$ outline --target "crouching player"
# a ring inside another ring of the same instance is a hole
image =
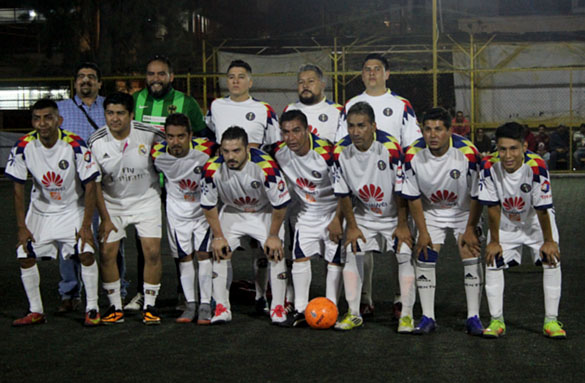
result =
[[[215,144],[204,138],[193,138],[189,118],[179,112],[167,117],[164,126],[166,140],[152,148],[152,156],[155,169],[163,173],[166,180],[167,193],[166,197],[167,229],[170,250],[173,256],[179,260],[180,279],[186,302],[186,310],[177,318],[176,323],[189,323],[193,321],[196,311],[195,269],[193,263],[193,255],[196,254],[198,262],[198,278],[201,297],[197,323],[203,325],[210,323],[211,315],[212,267],[210,249],[210,229],[200,205],[201,194],[199,184],[201,180],[204,166],[211,156]]]
[[[523,127],[519,124],[512,122],[500,126],[495,132],[497,151],[483,159],[480,182],[479,199],[481,203],[488,206],[489,236],[485,254],[486,264],[486,281],[485,286],[491,319],[489,326],[483,332],[483,337],[496,338],[504,335],[506,331],[503,313],[504,269],[521,263],[522,245],[530,247],[533,260],[536,264],[542,264],[545,312],[543,331],[545,336],[560,339],[565,338],[566,334],[557,318],[561,292],[561,270],[558,231],[555,222],[551,187],[545,162],[541,157],[527,150],[527,144],[524,140]]]
[[[29,301],[29,313],[24,317],[13,321],[14,327],[46,323],[40,291],[40,278],[36,259],[51,258],[55,259],[59,251],[65,260],[73,256],[79,256],[82,266],[81,273],[86,293],[86,313],[84,325],[93,326],[100,324],[100,317],[98,309],[98,268],[93,256],[94,248],[91,220],[95,207],[96,188],[95,180],[100,173],[84,141],[73,133],[59,129],[63,120],[54,101],[45,99],[36,102],[32,108],[32,123],[34,131],[19,139],[11,151],[5,174],[14,181],[14,199],[18,232],[18,242],[17,255],[20,261],[22,281]],[[33,183],[30,205],[25,219],[25,203],[24,190],[28,171],[32,175]]]

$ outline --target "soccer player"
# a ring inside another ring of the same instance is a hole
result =
[[[321,138],[334,142],[341,114],[342,106],[334,102],[327,99],[324,93],[326,85],[322,70],[318,66],[311,64],[307,64],[300,67],[297,78],[299,101],[289,105],[285,108],[284,112],[292,110],[301,110],[307,118],[309,131]]]
[[[284,234],[283,223],[290,197],[286,184],[276,163],[269,155],[258,149],[249,147],[245,130],[240,127],[231,127],[222,134],[221,150],[223,154],[209,160],[204,167],[204,178],[201,184],[202,194],[201,203],[213,234],[212,249],[214,259],[213,268],[213,295],[216,302],[216,308],[211,324],[231,322],[231,314],[229,298],[232,270],[231,262],[232,252],[238,248],[242,237],[248,236],[260,242],[269,260],[272,291],[272,299],[270,313],[272,323],[280,324],[286,320],[284,301],[287,277],[282,241]],[[224,205],[219,213],[217,206],[220,198]]]
[[[527,145],[524,139],[524,129],[520,124],[512,122],[498,127],[495,134],[497,151],[483,159],[479,189],[479,201],[488,207],[489,236],[485,253],[486,269],[486,280],[485,287],[491,318],[490,324],[483,332],[484,337],[497,338],[506,334],[506,327],[503,314],[504,270],[521,262],[522,245],[526,245],[530,248],[533,261],[537,264],[542,264],[545,312],[543,331],[545,336],[558,339],[566,338],[566,333],[557,319],[561,292],[561,267],[559,245],[559,236],[555,220],[551,188],[546,164],[542,158],[527,150]]]
[[[295,311],[287,319],[287,325],[295,327],[305,323],[304,314],[308,302],[311,279],[311,257],[321,254],[327,263],[326,297],[337,304],[341,280],[341,243],[329,239],[330,226],[341,230],[341,224],[338,213],[336,216],[337,200],[334,194],[331,174],[333,163],[333,145],[328,141],[320,138],[309,130],[307,119],[301,110],[290,110],[283,113],[280,120],[280,125],[283,142],[277,145],[274,156],[295,193],[300,205],[300,210],[296,219],[292,253],[294,261],[292,268],[292,276],[295,294],[294,303]]]
[[[479,318],[483,273],[480,256],[479,240],[475,232],[483,209],[477,200],[480,159],[479,152],[468,139],[453,133],[450,114],[444,108],[433,108],[423,115],[423,138],[416,141],[406,150],[404,165],[404,181],[402,187],[402,196],[409,200],[409,207],[417,228],[418,236],[415,248],[417,286],[422,308],[423,316],[412,333],[425,334],[435,330],[434,300],[436,284],[436,274],[435,269],[438,255],[450,228],[459,245],[459,252],[464,268],[464,281],[468,312],[465,330],[471,335],[480,336],[484,330]]]
[[[59,128],[63,120],[54,101],[42,98],[32,106],[32,124],[34,131],[19,139],[11,151],[7,164],[5,174],[14,181],[14,201],[18,232],[17,257],[20,262],[21,277],[29,303],[29,313],[24,317],[13,321],[13,326],[21,326],[46,323],[40,291],[40,280],[37,259],[51,258],[55,259],[59,252],[65,260],[77,255],[81,262],[81,274],[86,294],[87,305],[84,325],[93,326],[100,324],[98,301],[98,268],[93,255],[95,247],[91,227],[91,220],[95,206],[96,178],[100,175],[97,166],[84,141],[79,136]],[[25,218],[25,183],[29,172],[33,181],[29,207]]]
[[[155,308],[156,298],[160,289],[161,267],[160,243],[161,237],[161,207],[158,177],[154,169],[150,154],[153,146],[164,139],[163,133],[156,128],[132,120],[134,103],[131,95],[118,92],[110,95],[104,101],[106,124],[90,137],[89,144],[102,173],[101,179],[97,186],[97,204],[100,215],[101,267],[103,286],[107,293],[110,305],[102,320],[105,325],[124,322],[124,316],[120,294],[120,281],[116,258],[121,239],[126,237],[125,228],[131,224],[135,226],[145,258],[144,283],[143,324],[160,324],[161,319]]]
[[[412,318],[412,308],[414,304],[414,271],[411,259],[412,238],[407,225],[407,215],[406,202],[400,198],[402,150],[396,139],[387,133],[376,129],[374,112],[371,106],[363,101],[353,105],[348,112],[348,126],[349,134],[336,145],[334,150],[337,172],[334,176],[334,192],[338,196],[343,216],[346,221],[346,246],[351,245],[348,250],[343,273],[344,287],[349,310],[345,317],[334,326],[338,330],[350,330],[363,324],[363,320],[360,314],[360,301],[362,288],[364,255],[369,252],[381,251],[385,242],[388,248],[394,242],[394,249],[399,269],[399,282],[401,295],[403,299],[399,330],[406,317]],[[356,206],[352,208],[351,194],[355,196]],[[335,240],[342,240],[339,234]]]
[[[156,169],[164,174],[167,191],[166,197],[167,229],[169,244],[173,257],[179,259],[180,279],[186,302],[185,311],[177,318],[176,323],[189,323],[193,321],[196,311],[195,269],[193,263],[193,255],[197,256],[199,290],[201,294],[197,323],[203,325],[211,322],[212,267],[210,249],[210,229],[200,205],[201,191],[199,185],[202,177],[204,164],[209,160],[215,145],[205,138],[193,138],[190,122],[186,114],[176,113],[167,117],[164,127],[166,139],[162,143],[155,145],[152,151],[153,162]]]
[[[409,101],[388,89],[385,84],[389,77],[389,63],[385,57],[376,53],[367,55],[362,66],[362,80],[366,89],[363,93],[349,100],[345,105],[341,115],[339,128],[335,140],[339,140],[348,134],[347,125],[347,112],[356,102],[367,102],[374,110],[377,129],[390,134],[396,139],[403,150],[421,136],[415,113]],[[372,296],[373,257],[367,254],[364,260],[364,279],[362,295],[362,305],[361,310],[363,315],[372,315],[374,311]],[[396,318],[400,317],[400,296],[396,295],[394,299],[394,314]]]

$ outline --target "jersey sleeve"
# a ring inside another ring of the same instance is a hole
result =
[[[267,154],[259,150],[253,149],[252,148],[251,155],[252,160],[262,171],[263,182],[267,196],[273,208],[279,209],[284,207],[290,203],[290,194],[285,179],[278,166],[275,160]]]
[[[345,175],[343,171],[343,160],[342,153],[351,143],[349,136],[346,136],[336,144],[333,151],[334,156],[333,159],[334,160],[331,169],[331,178],[332,178],[334,194],[339,197],[343,197],[348,196],[351,194]]]
[[[30,134],[19,139],[15,144],[11,150],[8,159],[5,170],[5,175],[14,181],[20,183],[25,183],[27,178],[28,172],[25,159],[25,153],[24,153],[26,145],[30,142]]]
[[[421,129],[418,124],[416,116],[413,108],[409,101],[405,99],[401,99],[404,103],[404,109],[403,113],[401,134],[400,141],[402,146],[405,147],[412,144],[416,140],[422,137]]]
[[[218,203],[218,190],[214,179],[217,175],[223,161],[223,157],[215,157],[208,160],[204,166],[202,176],[200,183],[201,193],[201,207],[208,210],[214,208]]]
[[[77,167],[77,171],[79,178],[83,185],[91,181],[98,179],[100,174],[98,166],[94,159],[94,157],[92,153],[82,140],[80,139],[82,145],[80,145],[80,152],[75,152],[75,158]]]
[[[500,160],[494,155],[490,155],[482,159],[479,177],[478,197],[480,204],[488,206],[492,206],[500,204],[499,196],[498,196],[494,180],[494,171],[493,164]]]
[[[531,191],[533,207],[538,210],[545,210],[553,207],[552,193],[548,170],[546,166],[546,162],[538,155],[531,153],[526,155],[527,159],[526,164],[530,166],[533,172],[532,193]]]
[[[192,131],[195,133],[199,132],[205,129],[206,125],[203,114],[199,105],[195,99],[191,97],[186,97],[188,108],[188,112],[187,114],[192,126]]]
[[[264,142],[265,145],[271,145],[281,140],[280,133],[280,129],[279,125],[278,118],[274,110],[269,104],[265,103],[267,110],[267,115],[265,135]]]
[[[346,113],[347,103],[346,103],[344,108],[342,109],[340,113],[338,126],[335,138],[335,142],[339,141],[348,135],[347,124],[347,115]]]

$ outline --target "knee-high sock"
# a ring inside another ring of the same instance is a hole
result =
[[[341,290],[342,277],[343,267],[331,264],[327,264],[326,289],[326,297],[330,300],[337,305],[339,301],[339,297]]]
[[[143,309],[147,309],[148,306],[153,306],[153,308],[156,304],[156,299],[160,290],[160,288],[161,284],[151,284],[147,282],[143,282],[144,292],[144,300]]]
[[[292,277],[294,284],[294,302],[295,310],[301,313],[303,313],[308,303],[310,286],[312,277],[311,266],[311,261],[298,262],[294,262],[292,268]]]
[[[212,294],[212,262],[210,258],[205,260],[198,260],[198,275],[200,295],[200,303],[210,303]]]
[[[502,269],[487,269],[485,276],[485,289],[491,318],[496,319],[503,320],[503,299],[505,282],[504,284],[504,274]]]
[[[113,282],[103,282],[102,285],[103,289],[106,290],[107,295],[111,306],[113,305],[116,310],[122,310],[122,304],[120,292],[120,281],[119,279]]]
[[[480,257],[465,259],[462,261],[464,268],[464,282],[467,305],[467,317],[469,318],[477,315],[479,317],[480,306],[483,286],[483,269]]]
[[[29,303],[29,312],[44,313],[43,306],[40,291],[40,276],[37,264],[33,265],[35,266],[25,269],[21,267],[21,278]]]
[[[98,310],[98,267],[95,261],[89,266],[81,265],[81,274],[83,282],[86,295],[86,311],[89,311],[93,309]]]
[[[548,320],[556,320],[558,315],[558,310],[561,294],[561,285],[562,281],[561,266],[559,262],[554,266],[543,264],[543,283],[545,306],[545,318]]]
[[[185,298],[186,302],[191,303],[196,302],[195,289],[195,270],[194,265],[192,260],[185,262],[179,262],[179,270],[180,280],[182,288]]]
[[[416,262],[416,282],[420,300],[423,315],[434,320],[435,316],[434,309],[434,304],[436,285],[436,262],[425,262],[418,260]]]
[[[361,297],[362,285],[362,280],[364,272],[364,253],[353,254],[350,250],[347,255],[345,265],[343,269],[343,278],[346,298],[349,308],[349,312],[353,315],[360,315],[359,309]]]
[[[272,292],[271,311],[271,316],[273,310],[279,305],[284,308],[284,301],[285,295],[288,276],[287,273],[285,259],[278,262],[270,261],[270,279]]]
[[[229,290],[231,283],[231,279],[232,267],[231,260],[223,260],[219,262],[213,262],[212,271],[213,269],[213,278],[212,282],[213,286],[213,296],[217,304],[221,304],[228,309],[230,309],[229,295]]]
[[[255,299],[257,300],[261,298],[266,297],[266,293],[268,281],[269,272],[268,267],[269,263],[266,257],[262,251],[255,248],[256,256],[253,263],[255,279],[255,284],[256,294]]]
[[[290,304],[294,303],[295,296],[293,279],[292,277],[287,279],[287,284],[285,296],[285,304],[292,303]],[[286,265],[287,275],[291,276],[292,274],[293,261],[287,259],[286,261]]]
[[[398,269],[398,279],[400,290],[400,294],[402,305],[401,317],[408,316],[412,318],[413,314],[413,307],[416,299],[415,280],[415,272],[410,250],[407,245],[403,244],[400,252],[396,254]]]
[[[372,293],[372,281],[373,277],[374,261],[373,252],[369,251],[364,253],[363,260],[363,278],[361,294],[361,302],[365,304],[371,305],[373,304]]]

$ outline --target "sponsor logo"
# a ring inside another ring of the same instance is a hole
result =
[[[521,222],[521,215],[522,211],[525,206],[525,203],[522,197],[512,197],[504,200],[502,204],[510,220],[516,222]]]
[[[254,189],[258,189],[261,185],[262,184],[258,181],[252,181],[251,183],[251,187]]]
[[[85,151],[84,157],[84,161],[89,163],[90,161],[91,163],[92,155],[91,157],[91,153],[92,152],[88,151],[86,153]]]
[[[286,280],[288,277],[288,273],[286,272],[282,272],[277,275],[277,278],[281,280]]]
[[[550,190],[550,184],[548,180],[546,180],[542,183],[541,187],[541,191],[544,193],[548,193]]]
[[[206,183],[203,183],[201,186],[201,192],[205,195],[207,195],[209,191],[209,187],[208,186]]]
[[[196,174],[201,174],[202,172],[202,167],[200,166],[196,166],[193,171]]]
[[[457,200],[457,194],[454,193],[447,190],[439,190],[431,195],[430,199],[432,203],[439,205],[439,208],[449,208],[455,205]]]
[[[62,200],[60,191],[62,190],[63,178],[59,175],[54,172],[50,171],[43,175],[41,182],[48,190],[51,198],[55,200]]]
[[[460,177],[461,173],[458,169],[452,169],[449,174],[452,179],[458,179]]]
[[[102,158],[105,159],[110,158],[109,154],[107,153],[105,153]]]
[[[277,185],[278,190],[282,192],[282,190],[283,192],[285,188],[285,184],[284,181],[280,180]]]
[[[296,184],[302,189],[307,192],[314,192],[316,188],[316,185],[312,182],[305,178],[297,178],[296,180]]]
[[[167,109],[168,113],[168,114],[172,114],[177,112],[177,106],[170,104],[172,105],[169,105]]]
[[[58,164],[59,168],[63,170],[66,170],[69,166],[69,165],[68,161],[65,160],[61,160]]]
[[[331,169],[331,175],[333,183],[337,183],[339,181],[340,177],[340,172],[337,166],[333,166]]]
[[[139,105],[138,108],[141,109],[145,109],[149,106],[145,105]]]
[[[195,190],[196,190],[198,186],[197,182],[187,179],[181,179],[179,182],[179,187],[184,194],[184,196],[183,194],[184,200],[191,202],[195,202]]]
[[[235,204],[238,206],[246,206],[244,205],[254,206],[258,204],[258,199],[251,197],[248,196],[244,197],[240,197],[234,200],[234,204]]]
[[[474,280],[478,279],[478,278],[470,273],[468,273],[465,275],[465,279],[470,280]]]
[[[147,153],[147,150],[145,145],[144,144],[140,144],[138,147],[138,150],[139,154],[144,155],[148,154]]]
[[[370,210],[375,214],[382,215],[382,208],[388,207],[388,203],[383,201],[384,197],[384,194],[380,187],[372,184],[366,185],[359,190],[358,195],[359,197]]]
[[[529,193],[530,192],[532,188],[531,187],[528,183],[523,183],[520,188],[522,192],[527,193]]]
[[[11,166],[14,164],[14,156],[13,152],[10,152],[9,157],[7,163],[10,167]]]
[[[253,121],[255,118],[255,114],[252,112],[250,112],[246,114],[245,117],[248,121]]]
[[[310,132],[316,135],[320,135],[318,133],[318,129],[314,127],[311,125],[308,126]]]
[[[324,122],[328,121],[328,116],[325,114],[321,114],[322,115],[319,115],[318,119],[320,120],[318,121]]]
[[[389,117],[393,114],[393,110],[389,107],[388,107],[383,110],[383,112],[384,116]]]
[[[383,160],[379,160],[377,164],[377,166],[379,170],[383,171],[385,170],[387,166],[385,162]]]

